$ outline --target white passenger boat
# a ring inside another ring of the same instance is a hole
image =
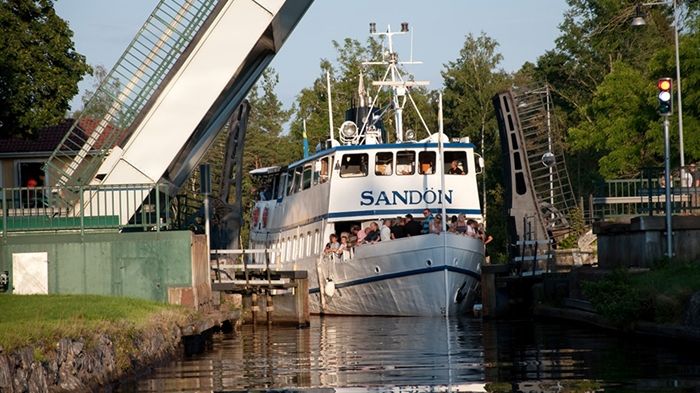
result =
[[[467,138],[451,141],[440,131],[431,133],[426,125],[427,138],[415,140],[412,131],[402,129],[402,114],[405,104],[411,106],[410,89],[421,82],[408,81],[399,70],[397,56],[393,51],[392,36],[408,30],[402,25],[402,32],[375,33],[388,39],[388,50],[382,62],[388,69],[384,80],[372,83],[378,90],[388,89],[392,92],[395,132],[392,143],[388,143],[375,98],[366,97],[360,82],[359,107],[349,111],[350,116],[341,126],[336,140],[331,129],[328,142],[313,155],[283,167],[261,168],[250,173],[266,186],[254,208],[250,238],[250,248],[274,250],[276,267],[282,270],[307,270],[309,275],[311,312],[342,315],[453,316],[464,314],[470,309],[484,256],[484,245],[480,239],[449,231],[404,237],[355,246],[340,254],[323,252],[331,234],[351,233],[352,226],[360,225],[363,229],[375,222],[381,227],[382,220],[412,215],[416,221],[423,219],[425,209],[430,209],[432,215],[452,216],[461,214],[478,221],[482,220],[476,177],[483,163]],[[460,170],[449,171],[453,161]]]

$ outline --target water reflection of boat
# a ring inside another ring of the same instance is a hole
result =
[[[413,216],[414,221],[422,219],[425,209],[431,209],[431,217],[460,215],[478,221],[482,219],[476,179],[482,160],[478,159],[467,137],[452,142],[441,131],[432,133],[424,123],[427,138],[416,140],[413,130],[403,130],[403,106],[414,102],[409,93],[412,88],[423,83],[410,80],[402,74],[392,39],[394,35],[405,34],[406,26],[399,32],[374,33],[389,42],[381,63],[387,69],[383,80],[372,83],[378,90],[374,99],[364,91],[362,76],[358,90],[359,106],[349,111],[350,118],[341,125],[336,140],[332,129],[327,143],[313,155],[283,167],[263,168],[250,172],[264,190],[254,208],[251,232],[251,248],[275,250],[282,270],[307,270],[309,274],[312,312],[345,315],[460,315],[469,309],[484,256],[484,246],[481,240],[463,233],[446,231],[446,225],[435,226],[435,233],[412,236],[348,246],[344,252],[324,252],[324,247],[331,234],[346,235],[352,243],[353,227],[378,229],[383,219]],[[390,111],[377,109],[377,98],[383,89],[390,90],[396,128],[393,137],[387,136],[382,120],[383,114]]]

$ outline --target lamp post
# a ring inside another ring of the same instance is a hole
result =
[[[684,145],[683,130],[682,105],[681,80],[679,54],[679,23],[677,9],[677,0],[670,0],[672,4],[673,10],[674,20],[673,24],[674,28],[674,44],[675,56],[676,80],[678,119],[679,145],[681,175],[681,183],[685,178],[684,176],[685,168]],[[655,2],[637,4],[635,11],[635,15],[631,22],[632,26],[642,26],[646,25],[643,12],[641,6],[669,5],[669,3],[665,1],[661,1]]]

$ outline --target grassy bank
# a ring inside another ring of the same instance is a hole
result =
[[[690,296],[695,292],[700,291],[700,263],[663,264],[643,273],[632,274],[625,270],[618,270],[598,281],[583,283],[584,292],[599,313],[612,322],[619,325],[625,325],[638,321],[648,321],[660,323],[677,323],[681,322],[686,304]]]
[[[192,312],[184,308],[135,299],[82,295],[0,295],[0,347],[9,352],[16,348],[29,345],[48,348],[53,347],[62,338],[91,338],[97,333],[106,333],[117,339],[133,337],[135,333],[167,324],[184,323]]]

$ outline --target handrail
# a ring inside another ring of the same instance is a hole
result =
[[[104,230],[122,230],[135,229],[159,231],[171,227],[171,218],[169,213],[170,197],[166,192],[167,184],[132,184],[130,185],[104,185],[57,187],[21,187],[0,189],[0,216],[2,220],[2,236],[11,232],[50,231],[81,231],[97,229]],[[72,206],[66,207],[61,196],[68,194],[79,196],[79,202]],[[142,206],[133,216],[125,217],[130,211],[129,206]]]

